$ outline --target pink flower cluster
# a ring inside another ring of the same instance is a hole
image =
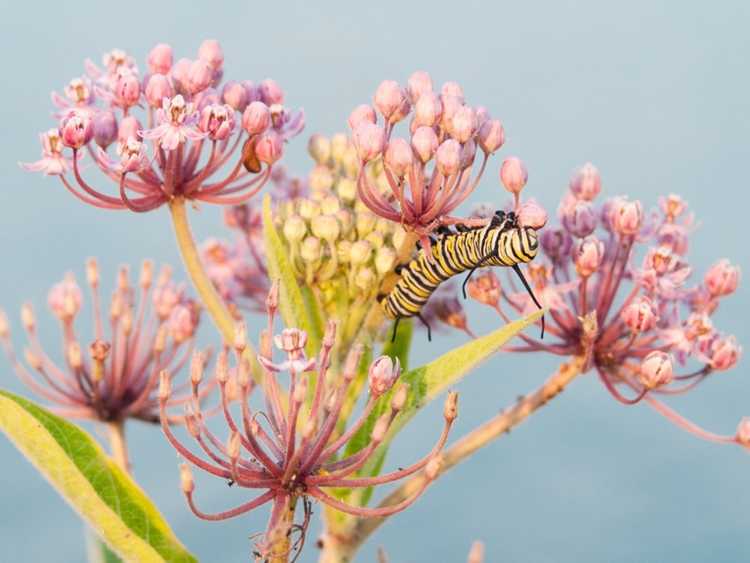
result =
[[[95,337],[87,348],[83,347],[75,328],[75,321],[83,305],[83,294],[71,273],[53,287],[48,294],[48,307],[61,324],[64,356],[62,364],[54,362],[44,350],[38,337],[35,316],[29,303],[21,308],[21,321],[29,340],[29,346],[25,351],[25,359],[30,371],[17,359],[11,343],[7,316],[0,310],[0,340],[20,379],[35,393],[53,403],[57,411],[66,416],[104,421],[120,421],[131,418],[152,422],[159,421],[158,399],[156,393],[160,371],[167,368],[174,375],[187,363],[194,348],[194,336],[199,320],[199,306],[185,295],[184,289],[171,281],[171,268],[165,267],[154,282],[152,262],[144,262],[139,281],[140,296],[136,300],[136,291],[130,283],[127,267],[120,268],[117,278],[117,284],[107,311],[102,310],[99,288],[99,270],[93,258],[87,263],[86,276],[91,291]],[[192,396],[172,398],[168,406],[180,406]],[[196,352],[196,357],[203,362],[206,357],[205,353]],[[110,328],[109,337],[105,335],[105,318]],[[171,422],[181,418],[170,416],[166,419]],[[209,392],[208,388],[201,394],[200,400]]]
[[[269,179],[273,165],[282,157],[284,143],[301,132],[304,126],[304,113],[291,111],[284,106],[284,91],[270,78],[257,85],[249,81],[222,81],[224,73],[224,56],[218,41],[209,40],[202,42],[195,60],[183,58],[174,62],[172,48],[165,44],[157,44],[147,57],[147,72],[141,76],[133,58],[118,49],[104,55],[102,68],[86,60],[86,75],[72,80],[63,90],[63,94],[52,93],[52,101],[58,109],[59,126],[41,135],[42,157],[39,161],[22,165],[25,169],[58,176],[66,188],[80,200],[101,208],[148,212],[177,196],[219,204],[239,204],[253,196]],[[118,196],[110,196],[96,189],[83,179],[79,161],[87,152],[97,166],[119,188]],[[231,169],[223,180],[208,181],[229,164]],[[75,183],[65,176],[72,168]],[[151,156],[147,150],[146,141],[151,141]],[[136,114],[141,111],[145,124]],[[71,157],[64,155],[69,148]]]
[[[734,293],[739,283],[739,269],[724,258],[715,263],[697,284],[689,284],[692,269],[686,257],[694,220],[680,196],[672,195],[660,199],[658,212],[646,213],[641,203],[617,196],[597,205],[601,187],[600,174],[592,164],[586,164],[575,173],[558,209],[559,227],[544,229],[540,240],[546,259],[529,264],[529,273],[536,295],[548,309],[552,321],[546,330],[556,341],[543,342],[522,334],[523,345],[507,347],[512,352],[544,351],[559,355],[586,355],[588,369],[594,369],[604,385],[618,401],[629,405],[645,400],[676,423],[700,435],[721,441],[740,441],[740,433],[734,437],[721,437],[701,431],[656,399],[655,394],[672,395],[687,392],[713,373],[731,369],[738,361],[741,350],[734,337],[720,333],[710,318],[722,299]],[[495,309],[505,320],[510,319],[502,303],[512,311],[527,314],[536,308],[525,292],[517,290],[509,277],[510,291],[504,290],[494,272],[487,270],[469,281],[468,291],[472,298]],[[698,364],[695,369],[679,372],[689,361]]]
[[[461,86],[454,82],[444,83],[439,92],[434,91],[432,79],[427,73],[420,71],[412,74],[405,88],[390,79],[382,82],[375,92],[372,105],[360,105],[350,113],[349,122],[361,164],[357,187],[360,199],[374,213],[389,220],[400,223],[420,236],[425,247],[429,248],[429,235],[440,225],[472,222],[452,215],[455,209],[468,198],[482,177],[489,157],[503,145],[505,138],[502,122],[491,118],[486,108],[467,105]],[[364,172],[365,166],[376,159],[382,159],[389,189],[385,193],[370,182]],[[526,180],[517,173],[519,162],[512,161],[505,169],[503,180],[519,192]],[[408,121],[408,138],[393,136],[395,128],[400,121]],[[477,151],[482,152],[482,161],[477,172],[473,174]]]

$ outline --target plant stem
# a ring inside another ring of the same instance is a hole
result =
[[[522,422],[529,416],[556,396],[580,374],[585,362],[583,357],[576,357],[564,364],[540,387],[482,425],[465,435],[450,447],[442,457],[441,475]],[[323,550],[320,559],[320,563],[346,563],[352,561],[357,551],[366,539],[385,522],[385,518],[373,518],[369,519],[357,518],[348,531],[325,535]],[[405,482],[380,502],[379,507],[384,507],[399,503],[410,496],[421,487],[423,478],[421,473]]]
[[[118,466],[123,469],[126,473],[130,473],[130,466],[128,458],[128,453],[124,430],[124,421],[114,421],[107,424],[110,448],[112,457]]]

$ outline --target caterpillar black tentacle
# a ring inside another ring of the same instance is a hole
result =
[[[391,291],[379,301],[387,317],[396,320],[417,316],[428,327],[428,339],[432,331],[421,315],[422,309],[432,294],[441,283],[462,272],[469,271],[462,288],[466,298],[466,286],[472,273],[478,268],[488,266],[512,267],[518,275],[537,307],[542,308],[519,268],[519,264],[531,262],[537,254],[539,242],[536,229],[518,226],[516,214],[497,211],[487,226],[467,229],[457,226],[456,232],[443,230],[433,242],[430,255],[420,248],[417,257],[401,267],[401,278]],[[544,334],[544,317],[542,317],[542,338]]]

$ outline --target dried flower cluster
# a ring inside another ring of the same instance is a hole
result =
[[[71,80],[60,95],[53,91],[52,100],[57,109],[58,127],[41,134],[42,158],[36,162],[22,165],[25,169],[58,176],[66,188],[81,201],[104,209],[127,209],[138,212],[150,211],[177,197],[214,203],[235,205],[245,201],[260,190],[270,177],[273,165],[281,158],[285,141],[299,134],[304,126],[303,112],[292,112],[284,106],[284,91],[270,78],[257,85],[247,80],[222,82],[224,74],[224,55],[218,41],[207,40],[202,43],[194,60],[184,58],[174,61],[171,46],[157,44],[147,56],[147,73],[141,75],[132,57],[117,48],[104,55],[102,68],[87,59],[85,75]],[[82,177],[81,160],[87,153],[99,170],[118,187],[117,195],[111,196],[95,188]],[[228,166],[232,168],[222,180],[209,181]],[[75,183],[65,175],[72,169]],[[145,107],[143,118],[136,114]],[[152,141],[150,154],[146,141]]]

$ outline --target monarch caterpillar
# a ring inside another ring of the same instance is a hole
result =
[[[386,316],[396,320],[393,331],[393,339],[401,318],[418,317],[428,329],[428,340],[431,340],[431,329],[421,314],[421,310],[432,294],[442,282],[465,271],[469,272],[462,285],[463,295],[466,299],[466,285],[477,268],[488,266],[500,266],[511,267],[519,277],[537,307],[542,308],[520,269],[518,264],[531,262],[538,252],[538,237],[535,228],[519,226],[515,212],[497,211],[488,225],[484,227],[470,228],[458,225],[456,233],[445,227],[439,231],[440,235],[432,246],[431,257],[422,248],[415,259],[396,270],[402,277],[389,293],[381,297],[380,304]],[[544,317],[542,317],[542,338],[544,334]]]

